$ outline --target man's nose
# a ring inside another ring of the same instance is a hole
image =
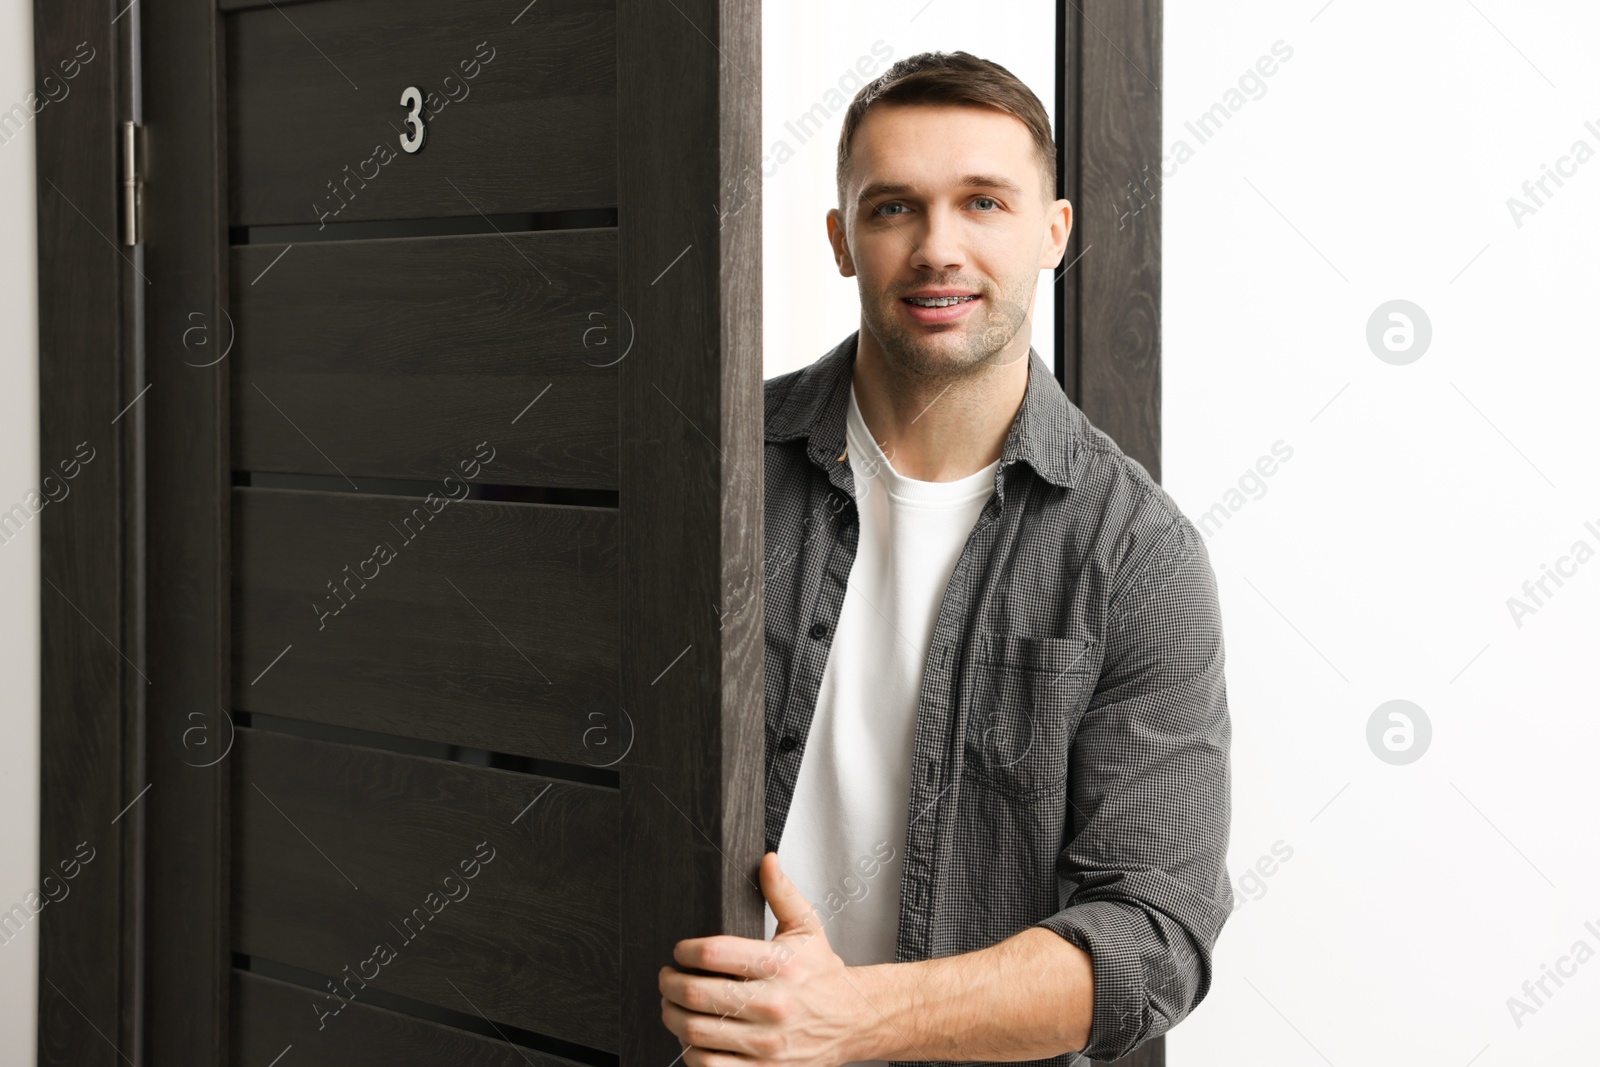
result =
[[[966,265],[959,220],[954,214],[938,209],[927,213],[924,224],[912,239],[917,243],[912,256],[914,266],[940,272],[959,272]]]

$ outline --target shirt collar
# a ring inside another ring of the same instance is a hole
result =
[[[850,387],[859,334],[858,329],[824,356],[802,370],[780,406],[765,422],[764,440],[776,442],[806,437],[810,459],[828,474],[831,482],[854,497],[854,487],[849,464],[845,462],[845,428]],[[1021,460],[1048,483],[1065,489],[1073,486],[1070,471],[1078,449],[1080,431],[1073,406],[1035,349],[1030,345],[1028,382],[1024,400],[1006,436],[996,474],[996,490],[1003,495],[1004,472],[1012,463]]]

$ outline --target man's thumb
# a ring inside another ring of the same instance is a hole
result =
[[[782,870],[777,853],[769,852],[763,856],[760,873],[762,890],[777,923],[777,934],[791,933],[804,928],[821,928],[820,918],[812,906]]]

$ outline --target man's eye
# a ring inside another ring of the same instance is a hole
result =
[[[902,202],[892,201],[881,205],[874,209],[875,214],[887,217],[904,213],[904,211],[893,211],[889,210],[896,208],[909,210]],[[985,204],[992,205],[985,212],[1000,210],[1000,203],[992,197],[984,196],[973,198],[972,204]]]

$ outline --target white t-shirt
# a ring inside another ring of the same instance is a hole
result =
[[[898,475],[862,420],[852,384],[845,432],[860,518],[859,540],[778,851],[784,871],[820,914],[831,947],[849,966],[895,962],[903,855],[908,826],[913,743],[924,667],[945,589],[968,537],[993,489],[998,461],[957,481],[927,482]],[[766,938],[772,938],[777,922],[766,908]]]

